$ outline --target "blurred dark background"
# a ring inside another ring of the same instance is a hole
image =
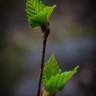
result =
[[[58,93],[57,96],[96,96],[96,4],[95,0],[43,0],[46,4],[50,5],[52,4],[56,4],[57,6],[55,13],[52,18],[50,23],[51,33],[48,40],[48,44],[46,54],[46,59],[47,61],[50,55],[50,54],[54,52],[58,61],[58,62],[63,70],[67,70],[71,69],[78,64],[80,64],[80,68],[78,74],[74,76],[74,78],[66,85],[64,90]],[[0,0],[0,96],[36,96],[37,89],[39,76],[40,66],[40,60],[42,44],[42,38],[40,29],[36,30],[33,30],[28,24],[25,14],[25,0]]]

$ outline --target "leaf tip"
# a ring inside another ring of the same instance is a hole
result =
[[[77,72],[80,66],[78,64],[74,69],[75,72]]]

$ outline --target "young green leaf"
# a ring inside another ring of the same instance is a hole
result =
[[[65,85],[73,76],[77,71],[78,70],[78,66],[73,69],[72,71],[62,72],[61,71],[61,70],[58,65],[57,63],[54,55],[53,54],[50,58],[48,63],[46,64],[44,69],[42,82],[44,87],[46,91],[50,92],[54,92],[54,93],[58,91],[63,89]]]
[[[56,6],[57,5],[55,5],[51,7],[46,6],[40,1],[42,0],[26,0],[26,15],[28,19],[28,21],[33,28],[42,26],[43,25],[47,25],[49,22],[50,17],[52,14]]]
[[[49,60],[45,66],[44,69],[43,75],[43,79],[47,79],[48,80],[53,76],[54,76],[59,73],[61,73],[61,69],[59,67],[55,58],[54,54],[52,54]]]

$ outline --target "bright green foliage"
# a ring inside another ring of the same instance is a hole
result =
[[[50,78],[51,77],[61,72],[61,71],[58,65],[54,55],[52,54],[48,62],[45,66],[44,71],[44,75],[42,76],[46,76],[43,78],[46,78],[48,81]]]
[[[52,7],[45,6],[42,2],[41,0],[26,0],[26,13],[28,20],[29,24],[30,23],[33,28],[42,26],[43,25],[48,25],[50,17],[52,14],[56,6],[57,5],[53,5]]]
[[[49,60],[47,64],[46,64],[44,69],[42,82],[44,87],[46,91],[51,92],[56,92],[63,89],[65,85],[73,76],[77,71],[78,67],[78,66],[73,69],[72,71],[62,72],[57,63],[54,55],[52,55]]]

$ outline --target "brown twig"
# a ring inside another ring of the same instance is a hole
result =
[[[43,45],[42,54],[41,63],[40,76],[38,87],[38,89],[37,96],[43,96],[39,94],[41,94],[41,88],[42,78],[44,66],[45,55],[46,51],[46,47],[47,39],[49,35],[50,31],[49,28],[43,25],[42,27],[41,25],[41,28],[43,36]]]

